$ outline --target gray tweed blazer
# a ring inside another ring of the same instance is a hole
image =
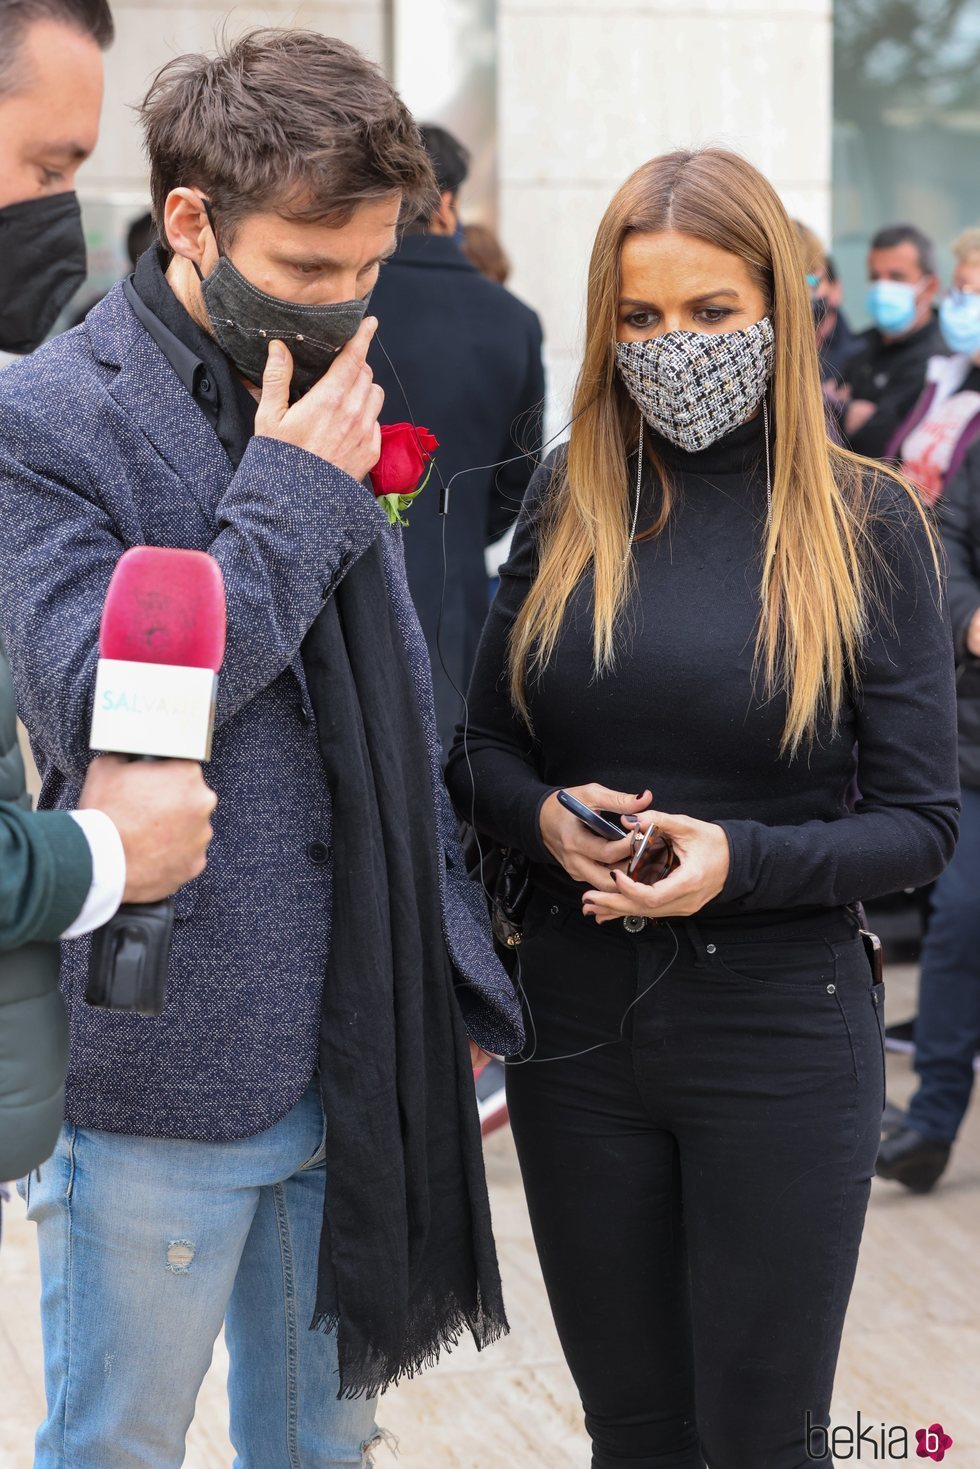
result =
[[[81,1125],[136,1134],[207,1140],[243,1138],[270,1127],[294,1105],[308,1084],[316,1064],[320,997],[331,937],[331,813],[299,651],[302,638],[346,571],[376,537],[382,536],[388,581],[428,736],[430,763],[418,778],[430,783],[445,851],[442,882],[445,937],[459,982],[457,993],[469,1033],[489,1050],[511,1052],[522,1043],[520,1013],[512,985],[493,953],[482,898],[465,873],[442,780],[426,649],[405,580],[401,539],[365,488],[328,463],[302,450],[261,437],[252,440],[236,473],[210,425],[116,287],[78,327],[0,375],[0,629],[10,657],[18,700],[43,780],[41,807],[72,808],[90,758],[88,736],[101,613],[110,576],[122,550],[139,543],[208,550],[222,566],[228,603],[228,646],[220,680],[213,758],[205,773],[219,796],[207,871],[179,892],[167,1008],[157,1020],[89,1008],[83,1001],[89,941],[65,944],[61,970],[72,1038],[66,1116]]]

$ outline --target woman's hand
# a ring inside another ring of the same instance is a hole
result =
[[[693,915],[721,892],[729,872],[730,854],[726,833],[720,826],[684,816],[646,811],[638,820],[638,830],[644,830],[653,823],[670,839],[680,863],[669,876],[653,884],[632,881],[622,870],[611,873],[607,883],[583,894],[583,914],[594,916],[598,923],[633,915],[651,918],[667,918]]]
[[[572,878],[608,892],[616,892],[610,869],[616,864],[625,864],[630,854],[630,836],[626,833],[621,841],[608,840],[593,833],[575,816],[558,802],[555,792],[545,802],[540,811],[541,838],[549,851]],[[569,793],[594,810],[617,813],[634,817],[648,805],[653,798],[648,790],[637,796],[612,790],[596,783],[567,788]]]

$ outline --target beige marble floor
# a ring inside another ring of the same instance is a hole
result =
[[[956,1442],[946,1458],[952,1469],[980,1469],[980,1117],[973,1111],[945,1182],[930,1198],[913,1198],[893,1185],[876,1181],[838,1377],[833,1419],[841,1425],[853,1424],[859,1409],[864,1422],[925,1426],[940,1420]],[[573,1387],[558,1351],[530,1238],[510,1135],[505,1130],[487,1141],[487,1163],[499,1246],[513,1329],[509,1338],[481,1357],[462,1345],[434,1372],[387,1395],[378,1418],[400,1439],[400,1469],[584,1469],[590,1460]],[[18,1201],[10,1211],[0,1265],[0,1469],[30,1469],[32,1430],[42,1408],[36,1269],[32,1240]],[[219,1341],[188,1441],[186,1469],[227,1469],[231,1462],[223,1387],[227,1358]],[[889,1014],[897,1020],[912,1012],[915,972],[895,970],[889,976]],[[913,1080],[907,1059],[889,1057],[889,1092],[894,1100],[905,1101]],[[862,1459],[839,1457],[839,1464],[874,1462],[868,1449]]]

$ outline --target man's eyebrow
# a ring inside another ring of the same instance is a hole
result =
[[[283,263],[307,266],[317,268],[344,269],[342,262],[328,256],[298,251],[296,252],[283,253],[278,257]]]
[[[294,255],[284,255],[280,257],[285,263],[307,266],[318,269],[325,269],[342,270],[347,268],[347,263],[326,255],[298,253]],[[398,244],[395,244],[366,264],[363,268],[367,268],[374,264],[381,263],[389,259],[395,252]]]
[[[85,161],[90,155],[91,149],[74,140],[45,140],[37,142],[31,151],[35,156],[53,160],[77,162]]]

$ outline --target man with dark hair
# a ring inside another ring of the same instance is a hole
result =
[[[842,413],[842,427],[851,448],[872,458],[880,458],[899,424],[903,421],[921,392],[929,358],[947,351],[932,307],[939,287],[933,242],[913,225],[894,225],[879,230],[871,242],[868,258],[867,308],[874,325],[863,334],[864,347],[849,360],[844,373],[844,388],[837,396]]]
[[[64,1009],[59,992],[58,938],[79,936],[107,922],[121,902],[159,900],[200,872],[210,834],[209,819],[214,800],[197,765],[181,761],[149,766],[107,757],[90,766],[73,811],[32,813],[26,793],[9,670],[0,645],[0,1179],[23,1175],[50,1155],[62,1123],[67,1047]],[[0,0],[0,354],[22,355],[39,341],[84,272],[85,253],[77,202],[71,190],[78,165],[95,144],[102,91],[102,47],[111,39],[112,25],[105,4],[67,0]]]
[[[485,278],[467,259],[459,242],[458,196],[468,167],[468,152],[444,128],[426,125],[421,130],[441,195],[425,221],[408,229],[382,273],[373,300],[381,325],[368,359],[385,393],[387,415],[421,422],[433,432],[441,444],[429,490],[413,505],[404,541],[408,580],[429,649],[440,737],[447,752],[463,708],[460,690],[465,692],[489,602],[485,551],[515,520],[540,447],[544,389],[541,324],[534,312],[503,287]],[[450,515],[439,515],[442,489],[462,470],[449,492]]]
[[[430,216],[429,224],[438,216],[443,233],[457,234],[459,226],[457,207],[458,195],[468,175],[471,159],[469,150],[445,128],[435,124],[421,124],[420,129],[421,138],[432,167],[440,197],[439,208]]]
[[[36,42],[38,38],[35,28],[38,24],[49,23],[66,29],[92,43],[101,51],[108,49],[114,38],[114,25],[107,0],[3,0],[0,4],[0,95],[22,89],[37,58],[37,47],[29,44],[27,51],[21,50],[25,42]],[[41,40],[54,39],[49,31]]]
[[[490,1224],[467,1031],[486,1049],[513,1051],[521,1042],[519,1006],[491,946],[484,907],[466,876],[441,778],[425,650],[405,582],[400,536],[364,482],[379,456],[381,394],[364,359],[377,322],[365,313],[381,260],[393,249],[398,216],[431,206],[434,182],[413,121],[378,69],[345,44],[305,31],[258,30],[213,57],[181,56],[157,75],[142,109],[160,245],[85,320],[0,377],[0,511],[11,539],[0,554],[0,622],[10,641],[23,715],[38,749],[45,806],[71,805],[87,758],[86,730],[105,586],[122,549],[139,541],[208,550],[223,570],[229,621],[209,775],[220,797],[208,870],[178,894],[166,1009],[156,1020],[85,1007],[86,942],[65,946],[72,1043],[65,1130],[50,1163],[26,1190],[41,1249],[48,1414],[37,1439],[37,1469],[176,1466],[221,1323],[231,1355],[231,1433],[241,1463],[275,1469],[367,1463],[378,1439],[373,1399],[389,1383],[429,1362],[467,1326],[481,1345],[506,1328]]]
[[[75,173],[95,146],[103,91],[103,50],[113,38],[112,18],[105,0],[0,0],[0,305],[0,359],[29,352],[44,339],[62,308],[85,279],[86,261],[79,206],[73,188]]]

